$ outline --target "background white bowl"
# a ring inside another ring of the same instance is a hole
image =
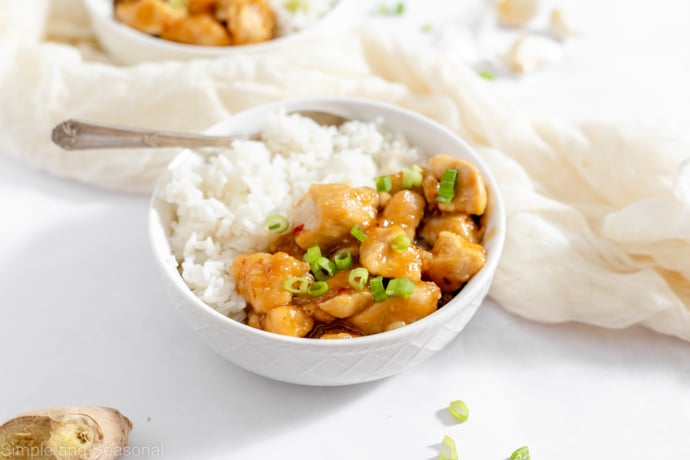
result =
[[[155,259],[161,269],[174,306],[207,344],[226,359],[255,373],[286,382],[310,385],[344,385],[376,380],[395,374],[422,361],[444,347],[464,328],[486,296],[502,251],[505,235],[505,213],[496,183],[486,165],[463,140],[441,125],[418,114],[388,105],[356,99],[333,99],[329,98],[287,101],[260,106],[238,114],[208,130],[212,134],[250,135],[260,131],[269,113],[279,109],[328,111],[353,119],[368,121],[382,118],[387,128],[404,133],[410,143],[430,155],[443,152],[471,161],[483,172],[489,191],[488,219],[484,245],[488,253],[487,263],[455,297],[436,312],[410,325],[383,333],[350,340],[325,340],[288,337],[259,330],[228,318],[209,307],[194,295],[182,280],[168,242],[174,210],[163,198],[163,187],[170,178],[167,170],[160,178],[152,199],[149,220],[150,238]],[[182,157],[192,153],[187,150],[171,163],[169,169],[179,164]]]
[[[315,24],[298,32],[257,44],[247,45],[218,47],[183,44],[157,38],[141,32],[114,19],[112,0],[83,0],[96,36],[99,42],[115,60],[123,64],[133,64],[149,61],[180,60],[229,56],[241,53],[260,53],[290,46],[301,40],[312,38],[321,34],[339,29],[348,25],[354,10],[352,0],[339,0],[334,8]]]

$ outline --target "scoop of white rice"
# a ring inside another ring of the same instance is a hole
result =
[[[370,123],[351,121],[338,127],[320,126],[312,120],[295,114],[276,113],[268,118],[260,141],[235,141],[229,149],[215,152],[211,155],[191,154],[171,167],[171,178],[164,188],[165,200],[175,206],[177,219],[172,225],[171,246],[178,261],[183,279],[194,293],[203,301],[220,312],[240,320],[244,317],[245,300],[235,291],[235,281],[228,271],[235,256],[243,253],[264,251],[275,236],[264,229],[263,224],[267,216],[278,213],[290,219],[292,205],[315,183],[342,183],[354,186],[372,186],[377,175],[394,172],[419,161],[420,152],[409,144],[401,134],[385,130],[382,121]]]

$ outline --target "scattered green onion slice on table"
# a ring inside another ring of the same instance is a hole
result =
[[[530,460],[530,456],[528,446],[524,446],[517,449],[511,454],[510,459],[511,460]]]
[[[421,168],[414,166],[403,170],[402,175],[402,179],[401,184],[402,188],[406,189],[410,189],[418,186],[422,184],[422,180],[423,178]]]
[[[388,175],[384,175],[386,176],[381,176],[377,178],[375,182],[377,191],[382,192],[387,192],[391,190],[392,188],[392,181],[390,176]]]
[[[440,447],[440,451],[439,460],[458,460],[458,457],[455,444],[452,438],[446,435],[444,437]]]
[[[321,253],[320,248],[317,244],[317,246],[313,246],[309,247],[304,255],[302,260],[307,263],[311,264],[317,261],[321,256]]]
[[[457,179],[458,171],[455,169],[448,168],[450,169],[446,169],[440,182],[438,194],[435,200],[440,203],[450,203],[453,199],[455,192],[455,187]]]
[[[385,300],[388,296],[384,287],[383,282],[383,276],[378,276],[370,279],[370,287],[372,291],[375,301],[381,301]]]
[[[402,233],[394,238],[391,242],[391,248],[397,252],[403,252],[409,248],[411,242],[409,238],[406,234]]]
[[[274,214],[268,216],[264,222],[265,229],[271,232],[276,233],[281,233],[289,228],[289,224],[288,220],[284,217],[278,214]]]
[[[367,269],[363,267],[359,267],[354,269],[350,272],[348,277],[348,281],[351,287],[356,290],[359,291],[363,290],[366,286],[367,280],[368,282],[369,273]]]
[[[469,411],[467,405],[461,400],[454,400],[449,405],[449,410],[452,415],[461,423],[463,423],[468,420],[469,415]]]
[[[388,285],[385,291],[386,295],[392,297],[397,297],[405,299],[409,298],[414,288],[414,284],[411,280],[404,278],[396,278],[389,281]]]
[[[320,296],[328,292],[329,288],[328,284],[324,281],[318,281],[308,286],[308,294],[315,297]]]
[[[333,259],[336,267],[339,270],[343,270],[351,268],[353,263],[352,258],[350,251],[343,251],[336,254]]]
[[[358,241],[363,242],[367,239],[367,235],[358,225],[354,225],[351,230],[350,232]]]
[[[304,294],[307,292],[309,285],[309,279],[302,277],[290,277],[284,281],[282,285],[283,289],[291,293],[296,294]]]

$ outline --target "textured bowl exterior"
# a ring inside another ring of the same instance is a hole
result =
[[[204,304],[187,287],[179,274],[167,240],[172,213],[169,205],[162,200],[157,189],[152,199],[149,220],[150,238],[155,259],[160,267],[173,306],[210,348],[233,363],[257,374],[278,380],[297,384],[330,386],[360,383],[388,377],[421,362],[445,346],[460,333],[473,316],[487,294],[502,250],[505,233],[505,218],[502,203],[494,180],[485,165],[464,142],[444,127],[419,115],[386,105],[353,99],[313,99],[284,102],[262,106],[238,114],[208,131],[215,134],[251,134],[259,130],[268,113],[280,108],[288,110],[327,110],[355,119],[370,120],[382,117],[388,128],[405,133],[411,143],[431,154],[441,152],[452,153],[475,162],[486,178],[490,197],[485,245],[488,256],[486,265],[462,290],[457,296],[432,315],[399,329],[352,340],[324,340],[287,337],[255,329],[226,317]],[[167,181],[167,172],[160,179],[158,188]]]
[[[219,47],[190,45],[159,39],[138,31],[115,20],[113,14],[112,0],[83,0],[94,31],[100,44],[121,64],[134,64],[150,61],[181,60],[222,57],[246,53],[259,53],[288,47],[298,41],[342,27],[349,23],[354,11],[353,0],[340,0],[336,6],[316,24],[297,33],[258,44],[238,46]]]

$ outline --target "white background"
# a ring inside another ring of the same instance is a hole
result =
[[[462,459],[506,459],[515,448],[527,443],[534,459],[690,459],[690,344],[637,328],[614,331],[579,325],[542,325],[519,319],[488,300],[458,339],[419,367],[380,382],[340,388],[312,388],[273,382],[235,367],[209,351],[169,307],[150,254],[146,233],[147,197],[111,193],[46,176],[0,154],[0,326],[1,371],[0,418],[6,419],[24,410],[55,405],[106,405],[117,407],[134,422],[131,458],[149,458],[162,448],[165,459],[430,459],[438,457],[438,444],[446,433],[455,439]],[[562,117],[611,119],[654,125],[681,132],[690,126],[690,1],[573,0],[567,5],[581,21],[582,37],[568,44],[565,62],[526,78],[495,81],[496,89]],[[425,22],[443,23],[462,22],[463,2],[409,0],[406,18],[368,19],[395,28],[417,28]],[[457,425],[445,412],[449,401],[463,398],[471,412],[468,423]]]

